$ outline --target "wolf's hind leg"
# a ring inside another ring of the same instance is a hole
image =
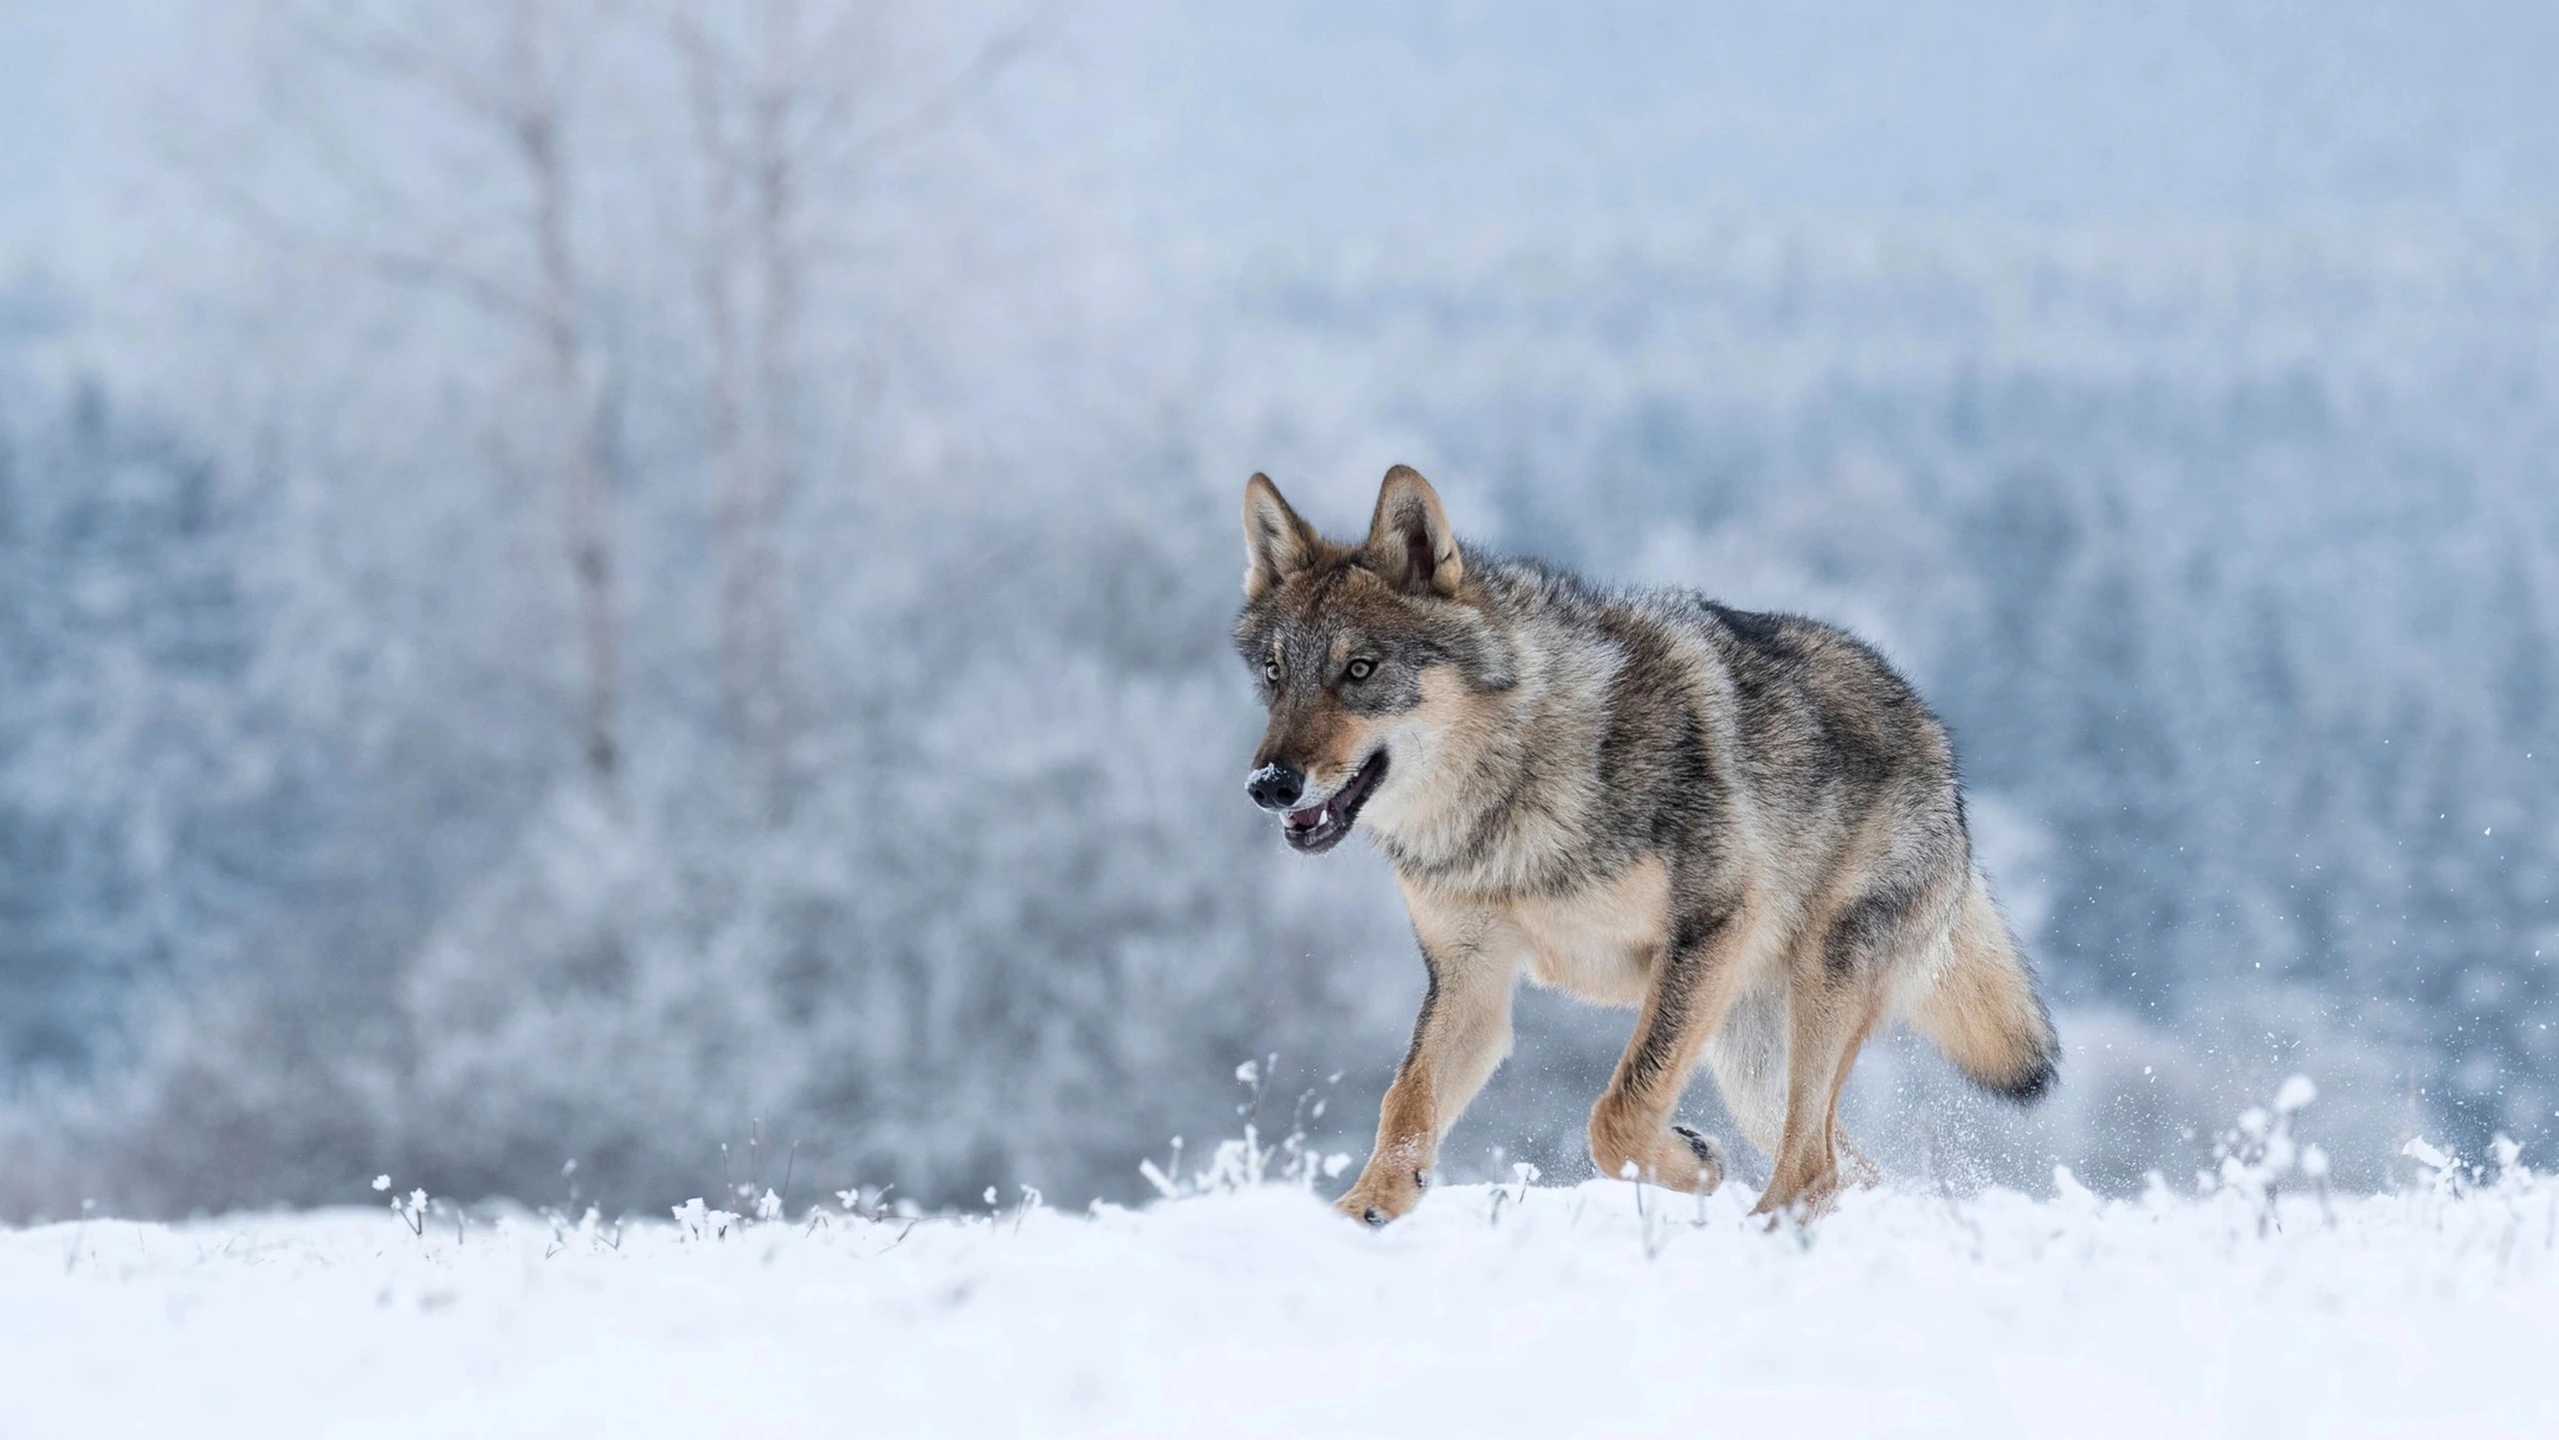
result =
[[[1714,1076],[1726,1108],[1745,1139],[1772,1158],[1778,1151],[1784,1116],[1786,1087],[1787,1003],[1783,974],[1748,976],[1704,1050],[1706,1064]]]
[[[1702,1193],[1714,1191],[1724,1176],[1724,1160],[1718,1145],[1693,1128],[1668,1123],[1705,1042],[1715,1032],[1739,985],[1742,947],[1753,919],[1746,906],[1735,905],[1714,916],[1679,921],[1629,1043],[1609,1087],[1592,1111],[1588,1132],[1593,1161],[1600,1174]]]
[[[1843,1188],[1872,1189],[1882,1184],[1883,1175],[1880,1167],[1842,1132],[1837,1137],[1840,1181]]]
[[[1791,1207],[1818,1213],[1839,1189],[1840,1141],[1835,1113],[1839,1093],[1863,1043],[1880,1017],[1880,1003],[1862,987],[1839,983],[1827,976],[1800,977],[1791,996],[1786,1117],[1770,1181],[1751,1213],[1764,1214]]]
[[[1838,1118],[1839,1099],[1864,1043],[1882,1022],[1883,1011],[1880,1004],[1857,1041],[1843,1053],[1831,1091],[1828,1107],[1828,1121],[1832,1148],[1840,1186],[1867,1189],[1880,1185],[1882,1171],[1850,1138]]]
[[[1961,896],[1965,872],[1949,870],[1936,853],[1926,850],[1880,870],[1830,912],[1827,921],[1798,941],[1787,961],[1788,1045],[1785,1120],[1771,1179],[1753,1213],[1769,1213],[1786,1207],[1818,1212],[1838,1189],[1844,1144],[1836,1118],[1839,1097],[1862,1046],[1885,1016],[1887,993],[1897,967],[1911,963],[1941,942]],[[1856,1169],[1872,1170],[1857,1156]]]

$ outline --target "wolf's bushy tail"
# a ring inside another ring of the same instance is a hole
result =
[[[1977,871],[1960,906],[1951,939],[1952,954],[1932,987],[1909,1003],[1906,1019],[1969,1078],[1989,1092],[2023,1105],[2040,1099],[2056,1083],[2059,1047],[2052,1023],[2008,927]]]

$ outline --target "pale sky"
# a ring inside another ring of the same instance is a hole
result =
[[[2033,224],[2263,221],[2375,212],[2462,217],[2559,216],[2559,6],[2544,3],[2170,0],[2104,5],[2002,0],[1915,6],[1899,0],[1555,6],[1515,3],[1176,5],[1160,0],[1087,0],[1061,8],[1036,77],[1005,100],[1027,143],[1053,147],[1144,226],[1218,255],[1432,247],[1471,251],[1552,240],[1613,239],[1735,208],[1972,216]],[[35,265],[80,287],[145,285],[168,257],[186,197],[166,158],[174,115],[238,100],[237,5],[225,0],[0,0],[0,287]]]

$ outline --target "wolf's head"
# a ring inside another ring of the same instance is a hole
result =
[[[1346,836],[1373,801],[1382,817],[1424,803],[1453,739],[1479,715],[1475,700],[1510,685],[1508,648],[1491,622],[1434,490],[1417,472],[1400,464],[1386,473],[1366,541],[1350,546],[1327,541],[1297,516],[1267,477],[1256,473],[1246,486],[1243,511],[1247,565],[1235,639],[1269,709],[1269,725],[1253,760],[1247,789],[1255,803],[1282,816],[1284,839],[1302,853],[1322,853]]]

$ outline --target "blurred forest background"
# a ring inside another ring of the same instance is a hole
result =
[[[1359,1154],[1422,982],[1383,862],[1356,845],[1318,863],[1286,855],[1240,793],[1259,716],[1224,634],[1238,596],[1240,481],[1263,468],[1328,529],[1355,530],[1387,464],[1417,464],[1480,543],[1859,626],[1911,672],[1956,729],[1992,874],[2055,996],[2070,1053],[2060,1096],[2027,1118],[1976,1103],[1907,1043],[1861,1068],[1850,1119],[1895,1170],[2043,1186],[2056,1159],[2106,1188],[2190,1175],[2234,1110],[2295,1070],[2322,1082],[2315,1127],[2350,1182],[2379,1183],[2400,1139],[2550,1138],[2559,1073],[2559,10],[2525,3],[1411,5],[931,4],[897,0],[473,0],[0,3],[0,1216],[363,1200],[377,1171],[454,1196],[585,1194],[636,1208],[706,1193],[756,1125],[810,1187],[886,1183],[929,1203],[1030,1182],[1058,1201],[1138,1193],[1137,1159],[1239,1130],[1237,1063],[1277,1056],[1262,1122],[1318,1089],[1323,1143]],[[1451,1145],[1461,1174],[1525,1156],[1562,1178],[1629,1020],[1543,996],[1524,1005],[1521,1049]]]

